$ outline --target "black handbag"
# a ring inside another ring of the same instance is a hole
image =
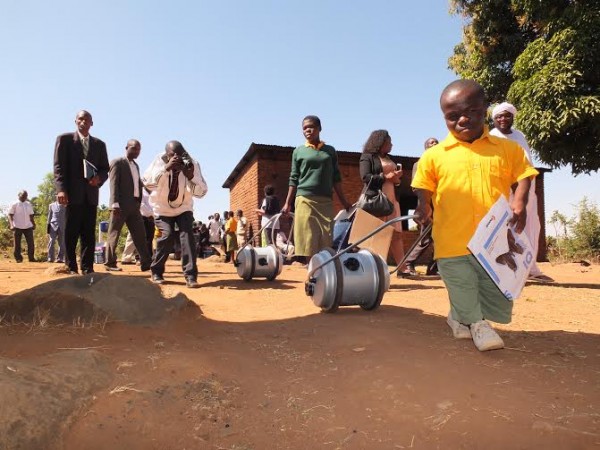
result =
[[[390,215],[394,210],[394,205],[380,189],[373,195],[367,195],[367,192],[372,180],[372,176],[368,184],[364,189],[357,203],[357,207],[376,217],[381,217]]]

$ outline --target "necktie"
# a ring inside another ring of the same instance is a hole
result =
[[[89,150],[89,139],[88,137],[84,137],[82,140],[83,152],[84,158],[87,158]]]
[[[174,201],[177,199],[179,192],[178,180],[180,171],[178,170],[173,170],[171,173],[169,191],[168,200],[170,201]]]

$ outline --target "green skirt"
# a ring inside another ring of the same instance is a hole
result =
[[[236,234],[231,232],[227,232],[225,237],[226,251],[227,252],[229,252],[234,251],[238,249],[237,238]]]
[[[295,201],[294,230],[294,242],[296,255],[301,256],[311,257],[326,247],[331,247],[333,243],[332,234],[333,208],[333,202],[331,197],[313,196],[310,197],[298,196]]]

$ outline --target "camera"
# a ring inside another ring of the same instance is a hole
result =
[[[188,169],[193,166],[193,162],[189,155],[184,155],[182,158],[182,163],[186,169]]]

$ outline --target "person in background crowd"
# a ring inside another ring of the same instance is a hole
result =
[[[516,108],[511,104],[507,102],[503,102],[496,106],[491,113],[495,128],[490,131],[491,135],[512,140],[518,143],[523,149],[530,164],[533,164],[533,161],[530,148],[524,134],[519,130],[513,127],[513,122],[517,112]],[[538,210],[538,201],[536,193],[536,186],[535,179],[533,179],[529,190],[527,206],[527,222],[525,228],[525,233],[529,239],[532,247],[533,255],[537,256],[539,248],[539,240],[541,227]],[[555,280],[544,274],[538,266],[534,257],[529,274],[530,280],[546,283],[551,283]]]
[[[93,273],[94,256],[96,239],[95,234],[99,189],[108,178],[109,164],[105,142],[90,135],[89,131],[93,124],[92,116],[88,111],[82,110],[77,113],[75,120],[77,130],[73,133],[66,133],[57,137],[54,154],[54,176],[58,202],[66,207],[65,243],[66,251],[66,257],[65,262],[71,274],[78,274],[76,250],[78,240],[80,241],[81,269],[83,274]],[[84,173],[84,164],[87,169]]]
[[[57,200],[49,204],[47,220],[47,233],[49,237],[47,254],[48,253],[47,261],[50,262],[64,263],[65,255],[65,245],[64,241],[65,235],[66,209],[64,205],[59,204]],[[55,260],[55,243],[58,247],[58,252]]]
[[[241,209],[236,210],[237,229],[236,231],[237,243],[239,249],[246,244],[247,238],[247,230],[248,222]]]
[[[265,196],[260,206],[256,211],[261,218],[261,228],[265,227],[263,233],[262,242],[263,240],[263,246],[273,244],[272,239],[273,231],[279,229],[279,218],[269,223],[272,218],[281,211],[279,200],[275,194],[275,188],[271,185],[265,185],[264,192]]]
[[[139,167],[135,161],[141,152],[141,142],[131,138],[126,144],[124,157],[117,158],[111,162],[109,175],[110,181],[110,206],[111,212],[109,221],[108,238],[105,267],[109,271],[122,271],[117,265],[117,257],[116,252],[118,242],[123,225],[126,224],[140,258],[141,271],[149,271],[152,258],[152,254],[147,244],[146,230],[140,209],[144,190],[140,175]]]
[[[237,238],[236,234],[237,230],[237,222],[234,215],[233,211],[229,211],[227,216],[228,218],[226,222],[224,227],[225,233],[225,245],[226,257],[225,262],[235,262],[235,252],[238,248],[237,243]]]
[[[202,174],[200,166],[188,153],[179,141],[169,141],[165,147],[165,152],[157,156],[145,172],[143,178],[143,183],[150,191],[150,203],[153,209],[156,227],[160,232],[160,236],[157,240],[155,253],[151,267],[153,283],[163,284],[165,264],[173,247],[176,225],[179,230],[179,238],[181,245],[181,262],[186,284],[190,289],[199,287],[197,280],[198,271],[196,263],[196,248],[192,229],[194,220],[193,213],[193,196],[202,197],[207,193],[207,186]]]
[[[286,235],[283,231],[280,230],[277,232],[275,244],[284,257],[284,263],[291,263],[292,261],[295,250],[295,246],[289,242]]]
[[[379,217],[384,222],[401,216],[399,203],[396,198],[395,187],[400,184],[403,172],[389,157],[392,147],[392,140],[387,130],[377,130],[372,132],[363,147],[363,152],[359,161],[359,172],[364,185],[367,189],[365,195],[374,196],[381,190],[395,207],[393,211],[389,216]],[[404,250],[402,236],[402,225],[400,221],[391,225],[394,230],[390,248],[396,264],[400,264],[404,257]],[[405,267],[400,267],[397,274],[400,278],[405,272]],[[380,255],[386,260],[388,255]]]
[[[518,183],[511,206],[513,212],[512,221],[518,234],[524,230],[527,215],[526,208],[531,178],[538,173],[529,163],[522,149],[512,141],[491,136],[484,123],[488,104],[483,88],[474,80],[458,80],[449,84],[441,94],[440,105],[449,133],[444,140],[424,153],[419,162],[417,173],[411,184],[418,196],[418,204],[415,214],[419,223],[424,227],[430,222],[433,214],[433,236],[439,272],[449,292],[450,308],[447,321],[456,339],[472,339],[478,350],[483,351],[503,348],[505,343],[486,320],[507,324],[511,321],[513,304],[500,291],[468,249],[467,245],[481,220],[502,194],[508,198],[512,184]]]
[[[416,260],[418,259],[429,246],[433,244],[433,240],[431,238],[431,231],[425,236],[420,236],[421,241],[406,258],[406,269],[403,275],[413,276],[417,276],[415,265]],[[430,276],[438,274],[437,265],[436,261],[434,260],[427,265],[426,275]],[[439,143],[438,138],[430,137],[425,141],[424,146],[425,151],[430,148]],[[412,179],[414,179],[416,175],[418,167],[418,161],[413,165],[412,172]]]
[[[35,230],[34,211],[32,206],[28,199],[28,195],[27,191],[23,190],[18,193],[18,201],[14,203],[10,206],[8,211],[9,227],[13,232],[14,236],[14,256],[17,263],[21,263],[23,260],[21,252],[21,245],[22,237],[25,236],[27,247],[28,260],[35,263],[35,254],[33,231]]]
[[[209,216],[208,228],[209,232],[209,242],[211,245],[218,246],[220,242],[220,230],[221,226],[219,213],[215,213],[213,216]]]
[[[324,248],[332,245],[333,200],[332,195],[334,190],[345,209],[349,209],[351,205],[346,199],[342,190],[341,177],[335,148],[320,140],[320,134],[322,128],[320,119],[316,116],[306,116],[302,122],[302,130],[307,142],[293,150],[288,193],[282,212],[286,213],[290,212],[292,203],[295,198],[294,233],[294,240],[298,262],[306,264],[314,254]]]

